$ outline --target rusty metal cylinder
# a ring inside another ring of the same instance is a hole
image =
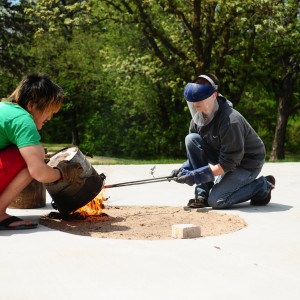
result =
[[[79,176],[84,179],[83,182],[77,185],[71,185],[65,181],[61,181],[46,185],[46,189],[52,198],[52,206],[63,214],[68,214],[75,211],[88,203],[96,197],[102,189],[105,177],[104,173],[99,175],[77,146],[76,147],[66,148],[58,152],[50,158],[48,165],[55,168],[61,161],[81,163],[80,164],[84,172]]]
[[[32,181],[14,200],[10,203],[9,208],[24,209],[26,209],[41,208],[46,206],[46,189],[43,183],[41,183],[35,180],[32,180]]]

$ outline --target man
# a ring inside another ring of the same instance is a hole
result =
[[[45,75],[31,75],[24,78],[16,89],[9,98],[5,101],[0,102],[0,230],[15,229],[27,229],[36,228],[38,224],[34,224],[30,221],[25,221],[13,216],[9,216],[6,212],[8,206],[23,189],[34,179],[43,183],[51,183],[59,180],[63,180],[72,184],[75,182],[82,170],[79,165],[65,164],[58,168],[52,168],[45,163],[44,148],[39,144],[40,136],[38,131],[42,129],[43,125],[51,119],[54,113],[58,112],[61,106],[63,98],[63,92],[61,88],[55,84]]]
[[[261,139],[242,115],[232,107],[231,103],[218,93],[219,80],[214,74],[199,75],[192,83],[188,83],[185,88],[184,93],[192,118],[188,134],[186,138],[186,147],[188,159],[179,170],[173,170],[171,176],[177,176],[176,182],[192,185],[196,184],[195,191],[195,198],[188,202],[188,207],[197,208],[209,206],[216,209],[228,208],[235,204],[241,203],[250,200],[250,205],[267,205],[271,198],[271,191],[275,186],[275,178],[271,175],[258,177],[265,161],[265,147]]]

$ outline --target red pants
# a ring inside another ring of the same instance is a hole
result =
[[[20,171],[26,167],[26,163],[20,153],[18,148],[15,146],[11,146],[0,151],[0,194],[15,177]]]

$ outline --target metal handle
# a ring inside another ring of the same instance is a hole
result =
[[[149,183],[153,183],[167,181],[175,180],[176,178],[177,177],[172,177],[166,176],[168,177],[160,177],[148,179],[133,181],[120,183],[108,185],[105,185],[104,188],[110,188],[126,186],[135,185],[145,184]]]

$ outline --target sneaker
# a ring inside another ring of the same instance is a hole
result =
[[[274,176],[270,175],[269,175],[265,177],[270,187],[269,191],[266,197],[261,199],[256,199],[251,200],[250,205],[259,206],[264,206],[268,204],[270,202],[271,198],[271,192],[275,187],[275,181],[276,183]]]
[[[193,208],[200,208],[207,207],[209,206],[207,202],[207,199],[203,197],[200,196],[199,198],[190,199],[187,205],[188,207]]]

